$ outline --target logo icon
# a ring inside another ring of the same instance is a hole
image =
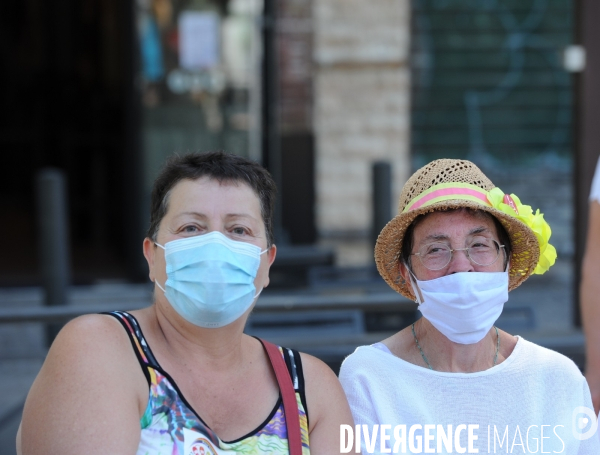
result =
[[[204,438],[199,438],[192,444],[189,451],[190,455],[215,455],[216,453],[214,449],[208,440]]]
[[[573,409],[572,420],[572,431],[575,438],[579,440],[585,440],[591,438],[596,432],[598,428],[598,422],[595,414],[593,410],[584,406],[580,406]]]

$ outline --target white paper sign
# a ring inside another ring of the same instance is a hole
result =
[[[188,11],[180,14],[179,19],[179,51],[180,67],[189,70],[195,70],[211,68],[218,64],[219,60],[219,46],[220,42],[219,17],[217,13],[213,12],[206,12]]]

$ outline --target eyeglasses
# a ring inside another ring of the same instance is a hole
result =
[[[475,264],[482,266],[489,266],[496,262],[500,254],[500,249],[505,247],[505,245],[501,245],[495,240],[482,237],[475,240],[466,248],[462,248],[452,249],[448,244],[437,242],[425,245],[420,248],[418,252],[410,255],[418,256],[423,266],[432,271],[440,270],[446,267],[450,262],[454,251],[465,251],[469,260]]]

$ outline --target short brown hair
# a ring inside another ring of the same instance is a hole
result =
[[[274,240],[273,235],[273,216],[276,191],[276,185],[268,171],[257,163],[237,155],[221,152],[193,153],[182,155],[174,154],[167,159],[154,183],[151,195],[150,218],[150,224],[146,236],[155,242],[160,223],[167,212],[170,193],[173,187],[182,180],[196,180],[202,177],[208,177],[219,182],[245,183],[253,189],[260,201],[261,214],[265,228],[268,246],[271,246]]]

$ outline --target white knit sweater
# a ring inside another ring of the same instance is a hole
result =
[[[437,372],[411,364],[393,355],[381,344],[360,347],[343,362],[339,377],[348,398],[356,424],[367,426],[360,428],[363,453],[390,453],[385,449],[395,449],[400,453],[551,453],[600,455],[600,439],[597,432],[587,439],[580,440],[572,433],[581,434],[594,426],[596,419],[592,412],[574,411],[579,405],[593,410],[587,382],[573,362],[560,354],[519,338],[512,354],[502,363],[485,371],[474,373],[457,373]],[[388,425],[384,433],[391,438],[382,444],[381,425]],[[469,451],[469,431],[472,449],[479,452]],[[373,442],[374,428],[376,437]]]

